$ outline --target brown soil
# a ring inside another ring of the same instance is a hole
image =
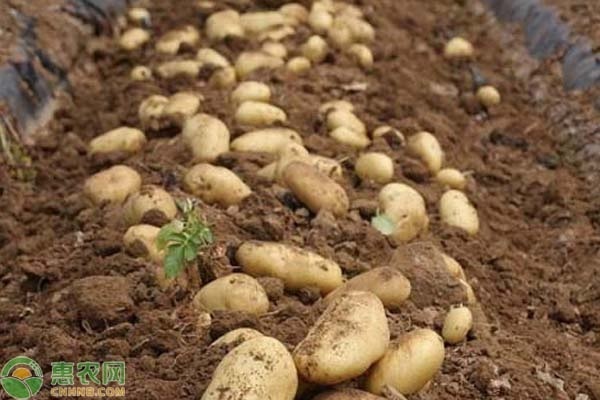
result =
[[[302,134],[309,151],[346,160],[343,185],[350,197],[352,213],[338,220],[325,213],[311,215],[282,189],[257,178],[253,173],[270,160],[264,157],[231,153],[219,161],[237,172],[255,192],[237,208],[202,207],[218,241],[202,258],[200,266],[214,277],[238,268],[232,255],[241,241],[251,239],[283,241],[313,250],[338,262],[348,276],[387,263],[395,249],[368,223],[379,186],[361,184],[352,171],[356,154],[330,140],[317,110],[320,103],[343,96],[353,102],[370,130],[381,124],[394,125],[407,135],[423,129],[436,133],[447,153],[447,164],[472,173],[467,192],[478,210],[482,225],[479,235],[471,238],[440,223],[436,204],[444,189],[431,181],[423,165],[392,141],[376,140],[370,149],[388,153],[396,162],[396,179],[411,184],[425,196],[432,226],[418,241],[432,242],[457,259],[463,266],[481,304],[476,313],[476,328],[466,344],[448,347],[443,369],[430,387],[412,399],[575,399],[579,393],[600,400],[600,264],[599,207],[590,193],[593,185],[573,163],[586,156],[565,145],[570,137],[582,138],[595,116],[584,95],[564,95],[554,63],[539,66],[526,56],[518,37],[498,26],[476,2],[374,0],[360,4],[377,31],[375,70],[366,74],[338,53],[300,78],[281,71],[254,75],[274,88],[274,103],[288,111],[289,125]],[[13,181],[5,168],[0,170],[0,361],[24,353],[36,359],[47,372],[51,361],[126,360],[128,398],[137,400],[170,398],[199,399],[226,348],[207,347],[213,340],[236,327],[251,327],[280,340],[292,349],[323,310],[312,287],[295,294],[284,293],[277,279],[261,279],[270,294],[272,312],[261,317],[225,312],[214,313],[209,330],[199,332],[190,305],[193,290],[160,291],[153,277],[154,265],[126,254],[122,247],[123,224],[116,208],[91,208],[81,196],[82,182],[90,175],[118,160],[88,158],[85,143],[98,134],[121,125],[140,126],[136,108],[147,95],[195,89],[204,95],[203,111],[223,119],[236,136],[243,131],[233,123],[227,91],[210,88],[204,80],[179,79],[172,81],[130,82],[129,73],[134,64],[157,65],[152,46],[132,54],[121,53],[110,39],[93,42],[72,73],[73,94],[63,97],[49,135],[31,149],[38,175],[33,183]],[[143,153],[119,160],[139,171],[145,184],[158,184],[182,198],[181,177],[191,158],[172,130],[154,133]],[[468,65],[448,63],[440,55],[444,42],[456,33],[471,39],[477,48],[476,67],[501,91],[504,103],[486,113],[473,100],[473,80]],[[447,299],[422,298],[389,315],[393,338],[414,326],[439,328]],[[157,0],[151,7],[155,37],[169,29],[199,21],[188,0]],[[215,46],[230,58],[253,43],[233,42]],[[243,10],[280,1],[230,1]],[[301,30],[291,43],[302,41],[310,32]],[[348,90],[354,83],[367,83],[366,90]],[[431,296],[452,295],[431,290]],[[46,389],[35,398],[49,398]]]

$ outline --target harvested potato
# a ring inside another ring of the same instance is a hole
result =
[[[151,19],[151,15],[149,11],[145,8],[138,7],[134,7],[128,10],[127,16],[129,20],[135,23],[147,25]]]
[[[362,44],[352,44],[348,49],[348,53],[362,69],[368,70],[372,68],[374,62],[373,55],[370,49],[366,46]]]
[[[343,389],[323,393],[313,398],[312,400],[386,400],[382,397],[376,396],[367,392],[355,389]]]
[[[333,385],[360,376],[375,362],[383,356],[389,343],[390,335],[387,319],[383,305],[377,296],[370,292],[350,291],[342,294],[331,303],[311,328],[305,339],[300,342],[293,351],[294,360],[300,376],[306,381],[323,385]]]
[[[335,140],[339,143],[359,149],[363,149],[370,145],[370,140],[367,136],[357,132],[345,126],[340,126],[329,132],[329,136]]]
[[[340,127],[344,127],[349,129],[353,131],[366,137],[367,133],[366,127],[364,123],[355,115],[352,112],[338,108],[336,108],[327,114],[327,125],[330,131],[332,131]]]
[[[124,219],[128,225],[132,225],[140,223],[146,223],[158,226],[161,226],[171,221],[177,214],[177,207],[171,195],[160,187],[153,185],[143,185],[139,191],[129,196],[124,205]]]
[[[476,96],[480,103],[486,107],[486,108],[490,108],[496,105],[500,104],[501,100],[500,94],[496,88],[490,85],[485,85],[480,87],[477,91]]]
[[[231,96],[231,101],[235,104],[240,104],[246,101],[255,101],[269,103],[271,96],[271,91],[268,85],[261,82],[253,81],[246,81],[240,83],[232,93]]]
[[[193,302],[194,307],[198,310],[211,312],[219,310],[240,311],[252,314],[258,315],[266,313],[269,308],[269,301],[266,292],[256,279],[248,275],[240,273],[233,273],[217,279],[203,286],[194,297]]]
[[[329,49],[327,42],[319,35],[312,35],[301,47],[301,51],[302,55],[314,63],[319,63],[323,61],[327,56]]]
[[[280,108],[266,103],[249,100],[251,101],[245,101],[238,106],[234,117],[236,122],[241,125],[256,126],[260,126],[271,125],[277,122],[285,122],[287,119],[286,113]]]
[[[292,191],[297,198],[313,212],[317,213],[322,210],[327,210],[339,217],[343,216],[348,212],[349,204],[349,200],[345,191],[341,186],[328,176],[322,173],[313,166],[303,162],[294,161],[287,165],[283,173],[283,181],[288,188]]]
[[[474,51],[473,47],[471,43],[465,39],[461,37],[455,37],[446,43],[444,50],[444,56],[449,59],[461,59],[472,58]]]
[[[157,71],[160,77],[167,79],[173,78],[179,76],[197,77],[200,71],[201,63],[195,60],[174,60],[172,61],[168,61],[161,64],[157,67]]]
[[[141,177],[136,171],[129,167],[122,165],[117,165],[99,172],[86,179],[83,189],[84,193],[94,204],[99,205],[107,202],[117,204],[123,203],[128,196],[140,190],[141,184]]]
[[[354,107],[351,103],[345,100],[333,100],[322,104],[319,108],[319,114],[327,114],[332,111],[338,110],[349,113],[353,113]]]
[[[373,139],[391,134],[398,138],[398,142],[399,141],[401,145],[405,145],[406,141],[404,135],[399,130],[394,128],[390,126],[384,125],[385,126],[380,126],[373,130],[374,131],[370,134]]]
[[[449,187],[453,189],[459,190],[463,190],[466,186],[466,179],[462,172],[456,169],[452,168],[444,168],[437,173],[435,179],[440,183]]]
[[[399,183],[390,183],[383,187],[380,192],[378,198],[380,207],[383,211],[396,225],[391,237],[396,244],[400,244],[414,239],[418,234],[427,229],[429,221],[424,200],[422,196],[414,189],[407,185]]]
[[[214,162],[218,156],[229,151],[229,147],[230,135],[229,130],[225,124],[217,118],[206,114],[199,114],[186,120],[183,126],[182,135],[184,142],[191,151],[193,155],[193,160],[197,162]]]
[[[468,333],[472,328],[473,322],[473,317],[471,312],[468,307],[462,306],[450,309],[444,321],[442,332],[442,336],[447,343],[452,344],[456,344],[465,340]]]
[[[271,41],[276,41],[278,42],[283,40],[287,37],[295,34],[295,30],[292,26],[286,25],[285,26],[277,27],[261,33],[258,36],[258,42]]]
[[[92,139],[89,144],[89,154],[103,154],[120,151],[124,152],[133,153],[140,151],[146,142],[146,138],[143,132],[137,129],[128,127],[121,127],[109,131]]]
[[[168,32],[159,39],[156,44],[156,49],[158,53],[174,55],[178,53],[182,45],[194,46],[199,40],[200,36],[198,31],[192,26],[188,25],[181,29],[173,30]]]
[[[236,84],[237,80],[236,72],[234,67],[227,67],[216,70],[212,75],[209,80],[209,84],[218,88],[222,88],[223,89],[231,87]]]
[[[156,244],[156,239],[161,229],[153,225],[143,224],[130,226],[124,235],[123,240],[125,249],[128,253],[136,257],[144,257],[157,264],[163,265],[164,252],[159,250]]]
[[[168,102],[163,109],[163,116],[164,116],[180,125],[188,118],[196,114],[200,106],[201,96],[196,93],[188,92],[178,92],[170,97]]]
[[[477,211],[463,192],[456,190],[449,190],[442,195],[439,205],[439,209],[442,222],[454,227],[459,228],[474,236],[479,231],[479,220]]]
[[[283,25],[287,25],[290,21],[285,15],[278,11],[262,11],[258,12],[250,12],[242,14],[240,18],[240,22],[245,32],[253,36],[255,36],[261,33]]]
[[[353,42],[364,43],[369,43],[374,42],[375,38],[375,29],[366,21],[364,19],[353,16],[351,16],[347,15],[341,15],[336,18],[342,21],[349,29],[351,33]]]
[[[211,204],[216,203],[226,207],[237,204],[252,193],[250,188],[234,173],[226,168],[203,163],[196,165],[189,170],[185,176],[183,182],[185,190],[200,198],[205,202]]]
[[[160,95],[153,95],[143,100],[139,107],[138,112],[138,116],[141,122],[142,126],[157,129],[164,112],[164,109],[169,102],[169,100],[167,97]]]
[[[345,284],[329,294],[324,300],[330,302],[337,298],[344,293],[351,291],[365,291],[373,293],[379,298],[385,307],[391,310],[398,310],[403,303],[407,300],[410,295],[411,289],[410,281],[397,269],[389,267],[379,267],[358,275],[346,282]]]
[[[219,41],[229,37],[244,37],[244,30],[241,24],[239,12],[230,9],[230,10],[219,11],[209,16],[205,23],[206,34],[209,39],[213,41]]]
[[[263,52],[272,56],[277,57],[282,59],[286,58],[288,53],[286,47],[282,43],[275,41],[267,41],[261,45],[261,49]]]
[[[442,338],[436,333],[429,329],[416,329],[403,335],[397,340],[391,343],[383,358],[378,361],[371,371],[367,381],[367,389],[374,394],[381,394],[383,387],[388,385],[404,395],[412,394],[420,390],[433,378],[440,368],[444,360],[445,352]]]
[[[454,258],[450,256],[445,253],[441,253],[441,255],[447,268],[449,273],[454,277],[458,279],[466,280],[466,276],[462,267]]]
[[[352,32],[350,28],[346,23],[345,19],[341,18],[335,18],[330,26],[327,31],[327,36],[331,44],[335,47],[341,50],[347,49],[354,41]]]
[[[302,145],[302,139],[298,133],[292,129],[276,127],[257,130],[246,133],[240,136],[231,142],[231,149],[235,151],[248,152],[261,152],[275,154],[279,154],[283,146],[292,143],[297,143]]]
[[[233,344],[238,345],[249,340],[259,337],[263,337],[262,333],[254,329],[250,328],[238,328],[227,333],[222,336],[209,345],[209,347],[216,346],[227,346]]]
[[[323,7],[319,6],[319,3],[314,3],[308,16],[308,24],[316,33],[320,34],[324,34],[329,30],[333,23],[334,19],[332,15],[328,10]]]
[[[292,358],[284,345],[274,338],[263,336],[246,341],[233,349],[224,357],[215,370],[211,381],[200,400],[246,399],[251,400],[294,400],[298,385],[297,371]]]
[[[340,163],[336,160],[328,157],[312,154],[310,154],[306,162],[315,167],[319,171],[329,177],[334,179],[341,178],[343,174],[343,169]]]
[[[279,159],[276,163],[275,172],[275,176],[276,180],[282,184],[284,184],[283,179],[283,175],[285,170],[290,163],[294,161],[300,161],[307,162],[310,156],[308,151],[301,144],[295,143],[288,143],[290,144],[285,144],[280,148],[279,155]]]
[[[131,28],[125,31],[121,36],[119,40],[119,46],[123,49],[128,51],[132,51],[138,49],[150,40],[150,33],[144,29],[135,27],[137,28]]]
[[[306,23],[308,20],[308,15],[309,15],[308,11],[302,4],[296,3],[289,3],[283,5],[279,8],[279,12],[284,15],[290,19],[296,21],[293,23],[297,24]]]
[[[309,59],[305,57],[294,57],[288,61],[286,66],[288,70],[294,73],[299,74],[303,73],[307,71],[311,68],[311,63]]]
[[[384,184],[389,182],[393,179],[394,173],[394,165],[392,159],[384,153],[371,152],[362,154],[357,160],[355,166],[355,171],[362,180],[369,181],[373,181],[377,183]]]
[[[208,66],[212,68],[222,68],[229,67],[230,63],[227,58],[215,50],[211,48],[201,48],[196,55],[196,60],[200,62],[203,67]]]
[[[287,290],[297,290],[307,287],[318,287],[322,294],[327,294],[342,285],[343,281],[341,269],[334,261],[324,258],[317,254],[298,247],[274,242],[246,241],[236,251],[236,258],[244,272],[256,277],[267,276],[277,277],[283,281]]]
[[[444,153],[437,139],[431,133],[422,131],[412,136],[408,139],[407,148],[411,153],[421,159],[432,173],[436,173],[441,169],[444,158]]]
[[[152,79],[153,74],[150,68],[146,66],[145,66],[140,65],[133,68],[130,74],[130,78],[135,81],[142,81]]]
[[[270,55],[261,51],[255,51],[251,52],[243,52],[238,57],[235,64],[235,69],[238,77],[243,78],[260,69],[274,69],[283,66],[284,62],[281,58]]]
[[[474,291],[472,287],[466,280],[460,279],[459,280],[460,284],[464,290],[465,295],[467,304],[475,304],[477,303],[477,299]]]

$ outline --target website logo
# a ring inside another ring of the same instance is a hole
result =
[[[17,400],[28,400],[37,394],[43,385],[43,373],[39,365],[33,360],[24,356],[19,356],[12,359],[6,363],[0,372],[0,382],[3,388],[8,395]]]

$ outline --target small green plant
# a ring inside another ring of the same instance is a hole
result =
[[[380,232],[385,235],[390,235],[394,232],[395,228],[395,223],[390,217],[385,214],[377,212],[377,213],[371,220],[371,224],[374,228]]]
[[[166,277],[171,278],[177,277],[187,266],[196,259],[200,251],[212,243],[214,238],[211,230],[200,217],[197,211],[195,201],[189,198],[177,203],[182,215],[182,219],[177,219],[162,227],[157,237],[157,247],[161,250],[166,250],[166,254],[164,260],[164,266]]]

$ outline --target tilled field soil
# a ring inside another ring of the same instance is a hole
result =
[[[248,78],[267,83],[273,92],[272,103],[287,111],[287,125],[300,133],[309,152],[341,160],[345,172],[341,183],[350,198],[350,214],[340,219],[328,213],[311,214],[285,189],[255,175],[272,160],[269,156],[234,152],[220,156],[217,163],[235,171],[254,192],[239,205],[227,208],[202,204],[201,210],[213,229],[216,241],[198,262],[205,281],[240,269],[233,253],[244,240],[266,240],[298,245],[336,261],[348,277],[388,263],[397,250],[369,223],[381,185],[361,182],[353,171],[358,152],[333,141],[318,110],[323,102],[341,98],[351,101],[370,132],[379,125],[391,125],[408,136],[426,129],[438,138],[446,154],[445,165],[469,172],[466,193],[477,209],[482,225],[475,237],[441,223],[437,205],[446,188],[433,181],[425,165],[389,136],[374,140],[368,150],[384,152],[394,159],[395,180],[416,188],[426,200],[431,226],[411,246],[430,242],[460,262],[477,297],[474,327],[467,342],[447,348],[443,368],[430,385],[410,399],[600,399],[600,207],[591,194],[597,185],[586,177],[586,153],[572,144],[599,124],[584,94],[565,95],[553,62],[537,63],[528,58],[517,34],[496,23],[478,2],[374,0],[358,4],[377,31],[377,40],[371,45],[376,63],[371,71],[363,71],[348,57],[336,51],[301,76],[282,69],[256,72]],[[95,208],[85,200],[81,190],[87,177],[118,162],[138,170],[145,184],[159,184],[177,198],[187,197],[182,185],[183,173],[194,164],[176,129],[147,130],[148,144],[134,156],[88,157],[87,144],[93,137],[120,126],[141,127],[137,107],[149,95],[195,90],[205,96],[200,110],[223,120],[235,138],[246,131],[235,123],[229,90],[209,86],[208,76],[132,82],[129,71],[138,63],[154,67],[171,57],[156,55],[153,44],[164,32],[190,24],[201,28],[201,12],[188,1],[157,0],[148,4],[152,17],[152,44],[131,53],[120,50],[113,39],[94,39],[70,76],[72,94],[63,96],[48,134],[31,150],[37,175],[33,183],[15,181],[3,166],[0,172],[0,361],[23,353],[32,357],[48,372],[51,361],[125,360],[127,364],[127,399],[200,399],[227,348],[208,346],[217,338],[238,327],[250,327],[281,340],[291,351],[324,309],[314,288],[287,293],[278,279],[260,279],[270,298],[270,312],[258,317],[238,312],[214,312],[210,326],[200,330],[190,301],[198,288],[161,290],[155,282],[153,263],[126,254],[121,240],[126,229],[118,207]],[[387,313],[393,339],[415,327],[429,327],[439,332],[450,301],[432,282],[395,312]],[[486,111],[475,101],[473,68],[501,91],[503,103]],[[476,53],[473,62],[449,62],[442,57],[444,43],[457,34],[473,42]],[[241,51],[258,48],[253,41],[233,40],[211,46],[233,61]],[[279,1],[224,1],[241,12],[279,5]],[[292,53],[312,32],[302,26],[285,43]],[[196,49],[185,49],[176,58],[194,57]],[[361,386],[361,378],[343,385]],[[44,389],[36,398],[50,397]]]

